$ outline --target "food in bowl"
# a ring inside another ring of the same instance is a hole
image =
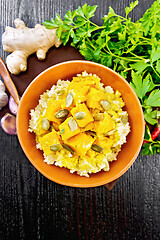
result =
[[[67,80],[58,80],[56,85],[53,85],[51,89],[43,93],[40,97],[39,104],[30,112],[31,118],[29,122],[29,131],[35,133],[37,148],[43,151],[44,161],[48,164],[55,164],[56,166],[68,168],[71,173],[76,172],[81,176],[89,177],[89,174],[99,172],[102,170],[109,171],[109,163],[117,159],[117,155],[121,150],[122,145],[126,142],[126,138],[130,130],[127,112],[123,110],[125,104],[119,91],[115,91],[109,86],[104,87],[97,75],[84,72],[72,78],[71,82]]]

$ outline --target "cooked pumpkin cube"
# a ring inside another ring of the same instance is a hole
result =
[[[47,156],[52,153],[54,152],[50,150],[50,146],[54,144],[60,144],[58,137],[58,135],[53,129],[52,132],[49,133],[40,138],[39,137],[39,142],[43,151],[44,151],[45,155]]]
[[[76,120],[79,126],[80,127],[84,127],[89,123],[95,120],[93,119],[91,114],[87,107],[86,107],[85,103],[82,104],[80,104],[76,106],[76,107],[71,110],[71,113]],[[75,114],[79,112],[84,112],[86,115],[83,119],[79,120],[75,117]]]
[[[69,127],[68,123],[72,117],[70,117],[66,119],[63,123],[59,125],[60,134],[62,138],[62,140],[68,139],[79,133],[80,131],[79,127],[77,125],[77,129],[75,131],[71,131],[70,127]]]
[[[98,136],[95,141],[94,144],[96,144],[100,146],[105,150],[107,150],[108,153],[108,151],[111,152],[111,146],[113,145],[113,141],[110,139],[101,135],[102,136]]]
[[[55,117],[55,113],[59,110],[63,108],[64,104],[64,100],[58,100],[50,99],[47,104],[47,111],[46,109],[45,117],[50,121],[57,122],[55,123],[60,123],[60,120]]]
[[[91,136],[87,135],[84,133],[80,133],[75,136],[71,138],[64,142],[69,146],[79,155],[85,155],[87,151],[91,148],[91,146],[94,141],[94,140]]]
[[[94,126],[95,130],[98,134],[104,134],[108,132],[109,131],[113,130],[115,127],[115,123],[111,116],[109,114],[105,113],[104,114],[104,119],[101,121],[94,122]]]
[[[85,127],[81,128],[81,132],[84,132],[89,130],[94,131],[94,123],[92,122],[90,123],[88,123]]]
[[[59,131],[59,124],[55,122],[53,122],[51,123],[55,131]]]
[[[98,153],[90,148],[87,152],[86,155],[87,156],[88,156],[92,159],[96,158],[95,157]]]
[[[107,99],[107,95],[104,91],[93,88],[91,88],[88,94],[86,103],[89,108],[93,108],[102,109],[101,104],[100,106],[100,101],[106,99]]]
[[[79,104],[77,103],[85,102],[87,98],[87,96],[90,86],[86,86],[81,82],[71,82],[68,89],[69,89],[69,93],[70,91],[73,95],[74,100],[74,104]]]
[[[74,77],[73,78],[72,82],[77,82],[75,83],[80,82],[83,84],[83,86],[86,85],[91,87],[91,86],[99,88],[99,86],[100,78],[98,76],[94,75],[90,76],[86,76]]]
[[[48,131],[43,129],[42,126],[42,121],[44,118],[44,116],[40,116],[37,122],[36,133],[36,135],[42,135],[47,133]]]

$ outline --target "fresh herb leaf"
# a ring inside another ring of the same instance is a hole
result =
[[[143,144],[142,155],[152,155],[153,153],[151,145],[151,143],[145,143]]]
[[[145,110],[144,111],[144,117],[146,121],[147,122],[152,125],[155,125],[157,122],[158,111],[157,110],[153,110],[150,106],[150,108],[148,108]]]
[[[131,85],[134,90],[139,98],[142,100],[142,99],[146,94],[146,93],[151,91],[155,86],[155,85],[151,79],[150,81],[151,76],[149,75],[148,75],[143,79],[141,75],[138,74],[133,71],[132,72],[132,82],[130,82]],[[148,105],[151,106],[153,105]]]
[[[155,107],[159,107],[160,105],[160,90],[158,89],[154,90],[150,93],[150,94],[147,100],[147,105],[150,106]]]
[[[158,60],[156,64],[156,69],[158,72],[159,74],[160,72],[160,60]]]
[[[108,20],[114,16],[116,16],[116,15],[112,7],[110,5],[108,15],[105,15],[103,19],[102,19],[104,23],[105,24]]]
[[[71,32],[63,32],[61,38],[63,42],[64,47],[69,40],[70,34],[70,33]]]
[[[156,152],[159,153],[160,153],[160,141],[155,141],[157,142],[153,142],[145,143],[143,144],[142,155],[152,155],[156,153]]]
[[[146,75],[148,76],[150,81],[149,80],[149,85],[148,92],[152,91],[156,86],[153,82],[153,78],[152,78],[151,74]],[[146,78],[147,78],[147,77],[146,76]]]
[[[69,12],[68,10],[64,17],[65,20],[63,21],[67,24],[68,23],[72,23],[73,19],[73,15],[74,16],[72,12],[71,11],[70,9]]]
[[[94,16],[94,12],[96,11],[97,7],[97,5],[93,6],[90,6],[86,4],[85,3],[83,7],[82,7],[84,15],[85,15],[87,19],[88,19]]]
[[[152,141],[150,130],[148,126],[146,124],[145,133],[144,139],[150,141]]]
[[[151,53],[151,61],[152,63],[160,59],[160,50],[158,50],[154,48]]]
[[[58,26],[63,24],[63,22],[59,14],[56,14],[56,16],[54,22],[57,26],[58,24]]]
[[[132,64],[130,64],[130,67],[137,72],[137,74],[141,73],[148,67],[150,67],[150,64],[148,64],[143,61],[144,62],[140,61],[139,62]]]
[[[46,21],[42,23],[47,29],[59,28],[58,27],[58,25],[51,21],[46,20]]]
[[[62,135],[64,133],[65,129],[63,129],[60,131],[60,135]]]
[[[144,143],[142,151],[142,155],[153,155],[153,153],[152,144],[150,143]]]
[[[130,6],[125,8],[126,17],[126,19],[128,15],[135,7],[136,6],[138,5],[138,0],[134,1],[136,2],[131,2]]]

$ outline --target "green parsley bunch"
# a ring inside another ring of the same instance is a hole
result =
[[[156,125],[160,117],[160,66],[160,0],[154,2],[150,9],[147,10],[141,19],[136,22],[132,22],[130,17],[128,17],[129,13],[135,8],[139,1],[131,2],[130,6],[125,8],[125,18],[115,13],[111,6],[109,10],[108,14],[104,16],[102,26],[99,26],[89,19],[94,16],[97,6],[90,6],[86,4],[73,11],[69,10],[64,16],[64,20],[57,14],[55,18],[50,21],[47,20],[43,23],[47,29],[51,29],[55,28],[58,38],[62,40],[64,47],[67,43],[79,50],[86,60],[97,62],[111,68],[121,74],[126,79],[130,79],[130,83],[141,102],[144,113],[145,121],[151,125]],[[153,140],[149,129],[147,126],[146,129],[145,140],[148,140],[144,145],[142,152],[144,155],[149,154],[160,153],[160,141]]]

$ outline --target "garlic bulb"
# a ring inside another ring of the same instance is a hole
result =
[[[5,92],[5,86],[1,80],[0,81],[0,111],[2,108],[3,107],[8,103],[8,96]]]

